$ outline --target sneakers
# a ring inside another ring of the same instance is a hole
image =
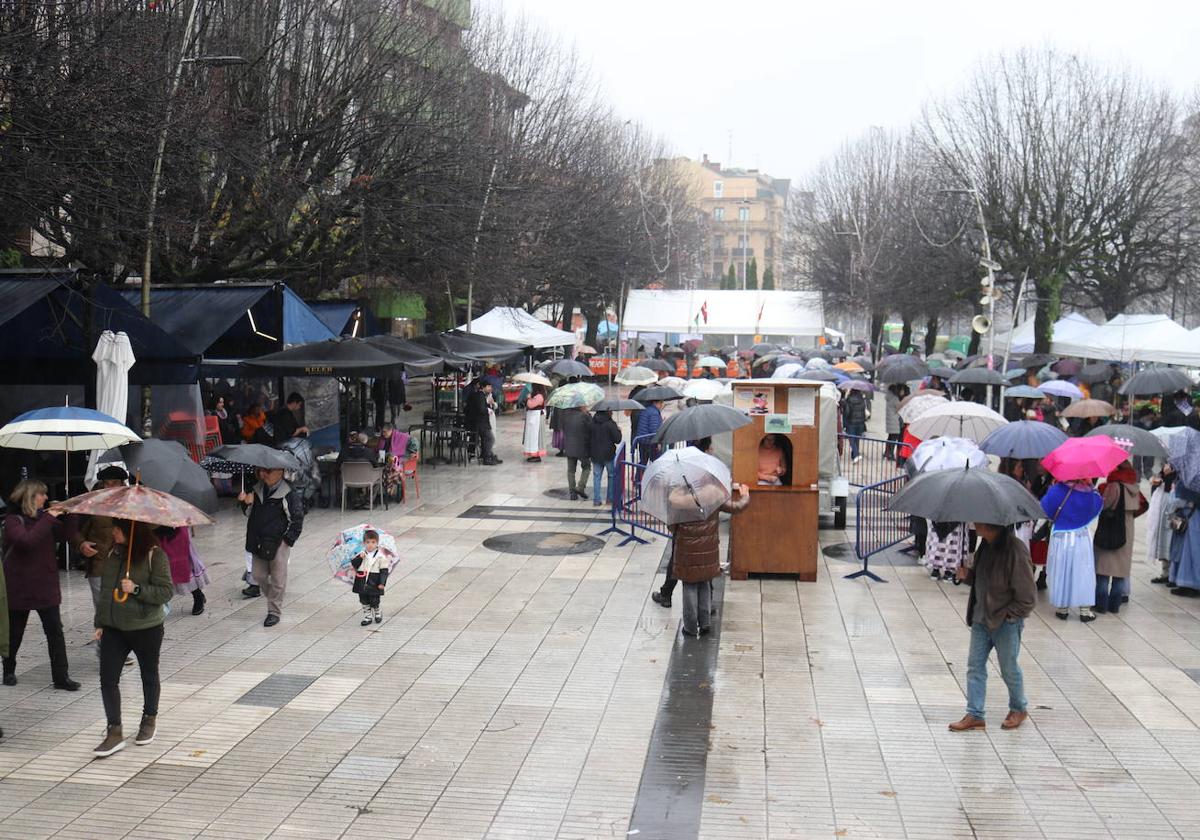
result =
[[[1080,622],[1087,623],[1096,620],[1096,616],[1091,608],[1084,607],[1080,609]]]
[[[860,454],[860,455],[856,456],[852,459],[852,463],[856,464],[862,461],[864,457]]]
[[[651,597],[653,602],[664,608],[670,609],[672,605],[671,597],[664,597],[660,591],[653,591]]]
[[[362,608],[362,618],[360,622],[360,626],[369,626],[372,622],[372,610],[370,606],[364,606]]]
[[[104,739],[98,746],[93,749],[93,755],[97,758],[107,757],[119,751],[125,747],[122,728],[120,725],[109,725],[106,730],[106,734]]]
[[[374,611],[373,617],[374,623],[379,624],[383,622],[381,608],[376,607]]]
[[[146,745],[151,743],[155,739],[156,729],[156,717],[143,715],[141,721],[135,740],[135,745]]]
[[[982,730],[986,729],[986,723],[983,719],[977,718],[967,713],[961,720],[948,725],[949,730],[955,732],[960,732],[974,730]]]

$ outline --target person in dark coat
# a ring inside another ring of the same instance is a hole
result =
[[[1001,673],[1009,691],[1009,712],[1002,725],[1002,729],[1017,729],[1027,717],[1027,700],[1024,692],[1022,672],[1018,662],[1024,620],[1033,610],[1037,597],[1029,551],[1024,542],[1015,536],[1012,527],[975,522],[975,529],[981,540],[972,564],[958,569],[959,579],[971,584],[965,622],[972,629],[967,674],[967,711],[962,719],[949,725],[949,729],[956,732],[987,728],[984,717],[988,659],[992,649],[996,651]]]
[[[409,410],[406,394],[406,374],[402,374],[387,381],[387,395],[390,408],[390,420],[395,425],[397,421],[397,415]]]
[[[275,446],[279,446],[295,437],[306,437],[309,433],[309,429],[302,421],[304,401],[300,393],[294,392],[287,397],[286,405],[275,412],[273,419],[274,437]]]
[[[867,424],[870,414],[863,392],[852,389],[842,401],[843,423],[845,434],[849,436],[849,441],[852,461],[856,462],[861,460],[859,445],[859,438],[865,435]]]
[[[567,460],[568,487],[571,500],[587,499],[586,489],[591,470],[591,419],[585,408],[562,409],[560,421],[564,437],[564,450]],[[576,477],[577,467],[579,471],[578,481]]]
[[[590,431],[590,457],[593,468],[593,506],[601,506],[606,498],[610,505],[613,500],[614,489],[613,484],[613,461],[615,457],[617,446],[622,440],[622,434],[610,411],[597,411],[593,416]],[[606,497],[602,496],[603,478],[606,471],[608,475],[608,492]]]
[[[15,511],[4,516],[4,571],[7,585],[9,644],[8,654],[3,658],[3,684],[10,687],[17,684],[15,673],[16,661],[31,610],[38,613],[47,641],[54,689],[77,691],[81,685],[70,678],[60,608],[62,599],[57,564],[56,543],[69,537],[66,522],[60,520],[61,509],[54,506],[44,510],[47,499],[47,486],[40,481],[22,480],[10,496]]]
[[[283,478],[283,469],[260,469],[258,473],[259,482],[250,491],[241,493],[238,499],[248,514],[245,549],[252,557],[253,581],[265,591],[268,603],[268,612],[263,626],[272,627],[279,623],[287,583],[290,552],[302,530],[304,511],[302,497]]]
[[[465,414],[466,430],[477,433],[480,443],[480,464],[490,466],[501,464],[503,462],[494,456],[494,446],[495,440],[489,416],[488,398],[492,391],[492,384],[485,380],[476,380],[475,387],[471,389],[466,401]]]
[[[653,441],[653,437],[662,424],[662,401],[649,402],[639,415],[634,435],[634,441],[638,444],[643,462],[648,463],[656,458],[660,451],[660,447]]]
[[[704,521],[679,523],[672,526],[673,548],[671,563],[672,574],[683,584],[683,635],[695,637],[709,632],[711,616],[711,581],[720,576],[719,512],[739,514],[749,503],[749,489],[744,485],[734,485],[739,497],[726,502]],[[687,498],[685,504],[695,505],[694,498]]]

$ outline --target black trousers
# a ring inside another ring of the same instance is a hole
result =
[[[68,679],[68,667],[66,649],[59,606],[53,606],[37,610],[46,637],[53,681],[57,684]],[[10,609],[8,615],[10,638],[10,647],[9,656],[3,660],[3,672],[12,674],[15,670],[15,661],[22,642],[30,611]]]
[[[379,608],[381,599],[383,593],[377,589],[369,589],[360,593],[359,594],[360,605],[367,606],[377,609]]]
[[[143,715],[157,716],[160,693],[159,660],[165,630],[161,624],[154,627],[133,631],[124,631],[111,627],[104,627],[100,645],[100,678],[103,703],[108,724],[112,726],[119,726],[122,722],[119,682],[126,659],[131,652],[136,656],[142,680],[144,698]]]
[[[481,451],[480,456],[480,461],[485,463],[491,461],[494,457],[493,453],[495,438],[490,426],[478,430]]]

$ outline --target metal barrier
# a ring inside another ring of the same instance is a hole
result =
[[[857,487],[871,486],[903,474],[903,468],[898,464],[898,460],[905,459],[911,454],[911,444],[870,437],[839,434],[839,469],[842,476],[846,477],[851,485]],[[853,453],[856,449],[860,457],[856,460]]]
[[[849,579],[865,576],[877,582],[887,582],[883,578],[868,569],[870,557],[904,541],[910,535],[908,514],[887,510],[886,505],[907,480],[905,476],[899,475],[861,488],[856,496],[855,554],[864,563],[861,570],[843,576]]]
[[[623,546],[631,542],[644,543],[648,541],[637,535],[638,529],[669,538],[671,534],[664,524],[641,509],[641,481],[646,465],[638,459],[640,446],[649,436],[634,439],[628,448],[625,443],[621,443],[614,458],[612,478],[613,498],[610,510],[611,524],[601,535],[615,533],[625,536],[619,545]]]

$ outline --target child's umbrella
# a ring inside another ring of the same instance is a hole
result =
[[[375,531],[379,537],[379,548],[385,555],[389,572],[400,559],[394,536],[381,529],[368,523],[362,523],[340,533],[329,550],[326,558],[335,578],[352,585],[354,580],[355,571],[350,562],[365,550],[363,535],[368,530]]]

